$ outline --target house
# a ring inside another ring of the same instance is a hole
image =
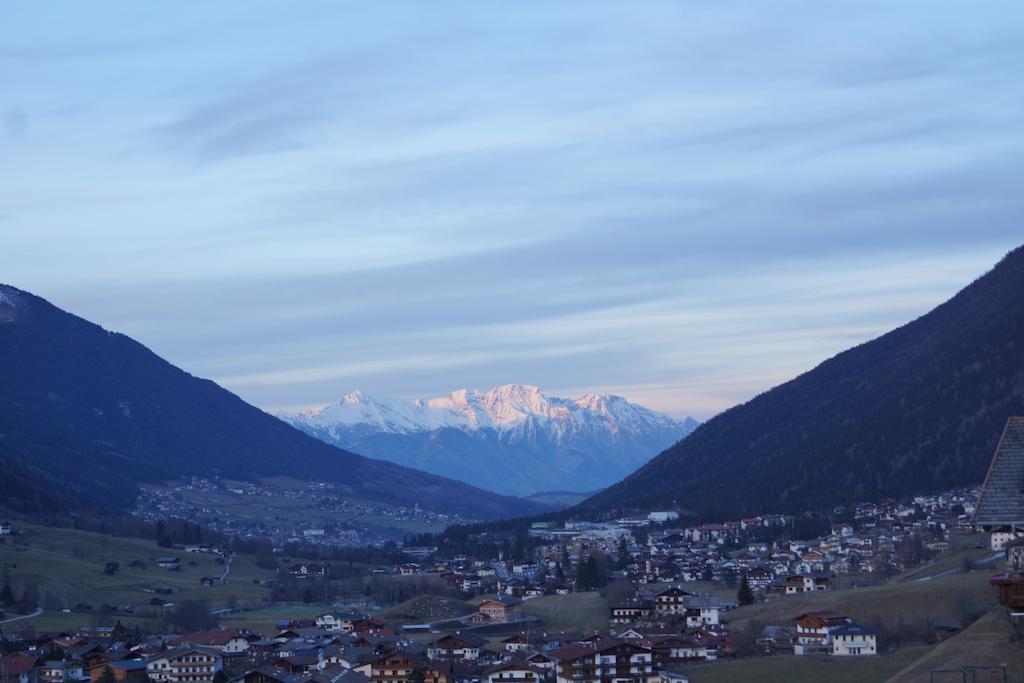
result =
[[[690,595],[683,598],[684,613],[686,617],[687,625],[692,628],[719,624],[719,614],[721,610],[722,602],[719,597],[711,596],[700,596]]]
[[[103,669],[94,669],[91,674],[96,676],[95,680],[101,676],[106,668],[110,669],[116,681],[145,681],[147,677],[147,664],[144,660],[129,660],[109,661]]]
[[[658,677],[653,670],[652,654],[650,649],[637,644],[614,638],[604,638],[582,645],[573,645],[556,649],[549,653],[556,661],[556,675],[557,683],[657,683]]]
[[[504,639],[501,641],[504,651],[511,653],[515,653],[533,650],[534,649],[529,639],[524,634],[517,634]]]
[[[222,669],[223,661],[219,651],[209,648],[186,645],[152,655],[146,661],[146,671],[150,679],[162,683],[212,683],[215,674]]]
[[[0,522],[0,536],[7,535],[11,535],[13,530],[10,522]]]
[[[169,645],[173,647],[179,647],[184,645],[201,646],[216,650],[227,657],[243,655],[249,648],[251,643],[235,629],[214,629],[212,630],[185,634],[170,641]]]
[[[289,574],[295,578],[317,578],[326,576],[329,571],[330,565],[326,563],[299,563],[289,566]]]
[[[426,644],[427,655],[430,660],[455,660],[468,662],[479,660],[481,648],[487,643],[486,639],[470,634],[456,634],[445,634]]]
[[[445,672],[409,655],[396,652],[390,652],[381,656],[376,660],[356,669],[367,676],[371,683],[406,683],[415,671],[421,671],[423,675],[423,683],[453,683]]]
[[[796,631],[795,627],[787,627],[770,625],[764,627],[757,639],[756,643],[758,650],[764,654],[769,655],[776,654],[782,652],[792,652],[796,635]]]
[[[610,609],[610,621],[614,624],[628,624],[650,615],[654,605],[650,603],[639,601],[613,604]]]
[[[339,612],[333,612],[324,614],[318,617],[315,622],[317,627],[331,631],[335,631],[343,633],[351,633],[355,630],[354,625],[362,618],[359,614]]]
[[[860,656],[877,654],[877,632],[852,622],[831,631],[832,643],[832,656]]]
[[[172,556],[166,556],[164,557],[158,557],[157,562],[158,566],[169,571],[180,571],[180,559]]]
[[[70,683],[78,681],[90,680],[85,674],[82,663],[71,661],[57,660],[55,661],[46,661],[39,669],[39,678],[42,683]]]
[[[26,654],[12,654],[0,657],[0,683],[36,683],[38,679],[38,671],[36,667],[39,658]]]
[[[851,619],[844,615],[840,615],[830,611],[816,611],[802,614],[796,618],[796,640],[794,646],[794,653],[799,655],[830,652],[832,647],[832,633],[850,623]]]
[[[509,621],[518,606],[522,605],[523,601],[512,596],[505,595],[501,595],[493,599],[488,599],[481,602],[478,606],[479,613],[483,614],[492,622],[496,622],[501,623]]]
[[[486,669],[481,676],[481,683],[540,683],[544,677],[544,672],[529,665],[522,663],[510,662]]]
[[[690,592],[683,590],[677,586],[673,586],[659,593],[654,596],[654,612],[660,615],[672,615],[685,612],[684,599],[694,595]]]

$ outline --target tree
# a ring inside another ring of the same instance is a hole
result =
[[[11,605],[14,601],[14,597],[12,589],[9,584],[5,583],[0,591],[0,605]]]
[[[625,535],[619,537],[619,539],[617,551],[618,569],[623,570],[629,566],[631,558],[627,541]]]
[[[737,593],[737,600],[740,605],[751,605],[754,601],[754,596],[746,574],[744,572]]]
[[[105,666],[103,670],[96,683],[117,683],[115,676],[112,670],[109,666]]]

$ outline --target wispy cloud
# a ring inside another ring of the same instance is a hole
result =
[[[707,416],[917,314],[944,299],[1020,241],[1024,204],[1017,186],[1024,170],[1023,11],[1017,2],[866,2],[850,7],[791,0],[780,4],[679,2],[487,5],[459,2],[351,6],[313,1],[298,12],[272,3],[165,8],[125,4],[75,9],[58,27],[41,9],[25,6],[7,17],[13,39],[0,52],[5,81],[0,152],[19,172],[6,175],[0,193],[6,219],[0,234],[0,265],[9,281],[138,338],[168,358],[267,407],[323,403],[357,386],[386,395],[431,395],[458,387],[527,381],[557,391],[612,389],[670,411]]]

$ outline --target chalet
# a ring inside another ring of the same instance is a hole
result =
[[[544,672],[546,677],[547,672],[553,671],[556,666],[556,661],[548,654],[541,652],[539,652],[527,657],[525,662],[535,668]]]
[[[796,640],[794,646],[794,653],[799,655],[830,652],[832,647],[832,636],[833,632],[851,623],[851,619],[844,615],[840,615],[830,611],[807,612],[796,617]]]
[[[877,632],[851,622],[831,631],[832,643],[831,654],[835,656],[861,656],[877,654]]]
[[[613,604],[610,609],[610,619],[612,624],[628,624],[650,615],[653,609],[653,604],[641,601],[632,602]]]
[[[146,671],[150,679],[159,683],[212,683],[214,677],[222,668],[223,662],[220,652],[213,649],[186,645],[152,655],[146,661]]]
[[[659,679],[653,670],[652,654],[649,648],[622,640],[607,637],[591,644],[570,646],[553,650],[550,654],[556,661],[556,683],[655,683]]]
[[[454,660],[467,662],[476,661],[480,658],[481,648],[488,642],[480,637],[469,634],[445,634],[426,644],[428,658],[432,660]]]
[[[406,683],[412,676],[414,672],[419,671],[423,673],[423,683],[451,683],[447,674],[439,669],[411,656],[402,653],[392,652],[380,656],[377,660],[356,669],[368,677],[371,683]]]
[[[523,634],[518,634],[506,638],[501,641],[503,649],[507,652],[511,653],[515,653],[533,650],[534,648],[529,638]]]
[[[994,546],[997,542],[1007,548],[1007,572],[991,578],[991,583],[998,588],[1000,602],[1014,614],[1024,613],[1024,547],[1019,541],[1007,539],[1024,531],[1024,417],[1011,417],[1005,427],[990,465],[972,521],[977,528],[992,535]]]
[[[654,612],[660,615],[671,615],[683,613],[685,610],[684,602],[685,598],[694,596],[690,592],[683,590],[677,586],[673,586],[654,596]]]
[[[11,654],[4,656],[0,656],[0,683],[35,683],[38,679],[38,672],[37,668],[38,658],[27,654]]]
[[[12,535],[12,526],[10,522],[0,522],[0,536],[7,535]]]
[[[102,675],[103,671],[108,667],[112,673],[115,681],[138,681],[142,682],[146,681],[147,675],[147,663],[142,660],[133,660],[109,661],[104,670],[94,670],[93,674],[98,674],[97,678]]]
[[[712,660],[717,658],[715,647],[716,643],[712,641],[710,649],[708,642],[678,634],[672,634],[653,637],[647,641],[652,653],[652,660],[656,668],[660,670],[674,665]]]
[[[490,621],[501,623],[509,621],[516,608],[521,605],[523,601],[517,598],[505,595],[501,595],[493,599],[488,599],[481,602],[478,606],[479,613],[485,615]]]
[[[201,646],[218,651],[224,656],[230,657],[244,654],[250,648],[250,642],[235,629],[214,629],[212,630],[185,634],[169,642],[172,647],[179,647],[184,645]]]
[[[784,582],[785,592],[787,595],[828,590],[831,584],[831,580],[827,575],[790,575],[785,578]]]
[[[544,677],[545,672],[528,664],[511,662],[492,667],[484,671],[481,677],[481,683],[540,683]]]
[[[688,626],[692,628],[719,624],[719,616],[722,605],[721,598],[713,596],[698,596],[690,595],[683,598],[684,612]]]
[[[165,557],[158,557],[157,562],[158,566],[169,571],[180,571],[180,559],[172,556],[167,556]]]

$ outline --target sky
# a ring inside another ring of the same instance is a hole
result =
[[[372,395],[419,397],[507,383],[534,383],[556,397],[608,391],[677,416],[709,417],[931,309],[1024,242],[1024,4],[1018,0],[831,2],[697,0],[674,2],[385,2],[22,3],[5,8],[0,33],[0,281],[40,294],[62,308],[133,337],[195,375],[212,378],[263,409],[280,412],[324,404],[358,388]]]

